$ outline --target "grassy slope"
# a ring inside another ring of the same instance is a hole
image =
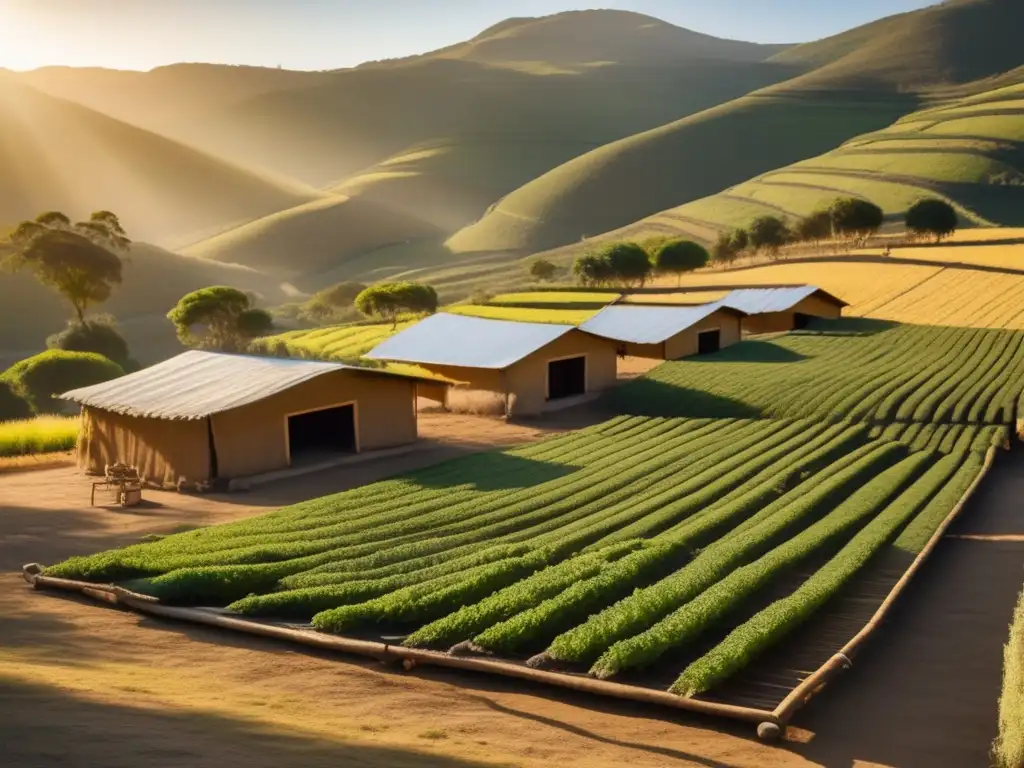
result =
[[[51,97],[0,74],[0,222],[12,223],[45,210],[62,209],[75,216],[105,207],[118,213],[132,237],[174,245],[237,221],[250,219],[314,198],[313,190],[297,184],[265,177],[171,140],[114,119],[71,102]]]
[[[450,247],[456,251],[537,250],[579,240],[718,191],[763,172],[814,155],[864,131],[883,127],[914,108],[914,94],[925,95],[932,89],[1000,75],[1022,63],[1014,34],[1024,11],[1014,0],[957,2],[885,19],[820,42],[789,49],[774,57],[773,61],[810,68],[810,72],[756,94],[601,148],[548,172],[507,196],[489,215],[449,240]]]

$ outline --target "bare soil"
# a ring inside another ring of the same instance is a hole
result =
[[[468,451],[526,441],[550,430],[582,425],[595,414],[565,413],[556,425],[514,425],[466,416],[420,414],[426,447],[410,454],[274,484],[246,494],[193,496],[147,491],[145,505],[127,510],[88,508],[88,480],[69,467],[0,477],[0,764],[28,768],[39,766],[247,766],[378,766],[418,768],[492,766],[702,766],[708,768],[755,766],[980,766],[994,722],[999,655],[1010,613],[1003,617],[1003,592],[1019,591],[1024,545],[1016,542],[947,541],[885,633],[857,665],[799,717],[786,745],[759,744],[750,725],[726,723],[486,676],[423,668],[410,675],[358,657],[321,654],[275,642],[151,618],[27,588],[17,571],[26,561],[46,563],[138,541],[142,536],[229,521],[294,501],[354,486]],[[982,498],[976,524],[958,533],[1017,534],[1020,530],[984,517],[1009,497]],[[1021,499],[1011,473],[1003,473],[1000,488]]]

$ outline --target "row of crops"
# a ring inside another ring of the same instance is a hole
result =
[[[615,400],[621,411],[638,414],[735,417],[808,417],[857,420],[886,423],[1011,425],[1015,420],[1024,380],[1024,332],[994,329],[892,325],[884,322],[850,318],[816,323],[814,330],[735,345],[711,357],[670,362],[616,392]]]
[[[677,418],[621,416],[597,426],[512,450],[473,455],[336,495],[298,504],[262,516],[64,562],[46,570],[48,575],[92,581],[116,581],[172,604],[225,606],[242,615],[309,622],[324,632],[367,637],[402,635],[407,646],[480,652],[624,680],[646,668],[670,672],[671,690],[686,697],[709,691],[736,674],[812,616],[881,552],[919,552],[982,468],[984,449],[1001,435],[986,425],[970,425],[908,436],[849,421]],[[778,594],[799,567],[812,567],[807,578]]]

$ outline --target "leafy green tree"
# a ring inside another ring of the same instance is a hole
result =
[[[937,243],[957,230],[958,222],[958,216],[954,207],[945,201],[933,198],[926,198],[915,202],[908,210],[905,217],[906,228],[916,235],[929,235],[934,236]]]
[[[573,275],[580,284],[591,287],[601,286],[611,282],[612,276],[609,261],[598,254],[585,254],[574,261],[572,269]]]
[[[431,314],[437,311],[438,299],[436,291],[432,286],[410,282],[396,282],[372,285],[360,293],[355,300],[356,308],[363,314],[370,317],[379,317],[392,322],[392,327],[396,327],[398,315],[404,312]]]
[[[630,242],[609,243],[597,252],[596,256],[607,263],[607,268],[610,280],[622,284],[638,284],[642,286],[651,274],[653,268],[647,252],[638,244]]]
[[[109,211],[94,212],[88,221],[72,223],[66,215],[55,210],[41,214],[33,220],[21,222],[8,237],[14,253],[6,259],[7,269],[29,269],[41,283],[58,291],[73,307],[79,322],[83,323],[87,309],[108,299],[114,287],[122,282],[122,261],[118,253],[128,251],[131,245],[117,217]]]
[[[366,289],[367,285],[354,281],[342,281],[318,292],[306,302],[303,308],[303,313],[315,321],[324,321],[354,308],[354,303],[357,296]]]
[[[799,220],[794,229],[794,236],[800,241],[817,244],[832,237],[832,216],[829,210],[818,210]]]
[[[734,248],[731,233],[727,232],[720,232],[712,248],[711,253],[711,257],[714,263],[722,265],[728,265],[733,263],[739,254]]]
[[[12,382],[0,378],[0,422],[27,418],[32,415],[32,410],[28,401],[19,394]]]
[[[559,270],[558,266],[547,260],[538,258],[532,261],[529,266],[529,275],[534,279],[541,282],[545,282],[553,280]]]
[[[87,352],[72,352],[61,350],[48,350],[39,354],[16,363],[2,375],[2,379],[12,386],[15,392],[28,401],[35,412],[52,412],[61,410],[61,403],[53,397],[70,390],[103,382],[124,375],[123,369],[114,362],[99,354]]]
[[[749,235],[746,229],[740,228],[734,228],[729,235],[731,245],[736,255],[742,254],[750,245]]]
[[[677,285],[681,284],[681,278],[684,273],[705,267],[710,262],[710,256],[707,250],[698,243],[688,240],[679,239],[666,242],[656,251],[653,257],[653,265],[656,272],[664,274],[671,273],[677,275]]]
[[[250,340],[268,333],[273,325],[271,316],[264,310],[252,307],[250,296],[240,290],[225,286],[214,286],[193,291],[181,298],[175,307],[166,316],[175,326],[179,340],[185,345],[194,348],[227,352],[245,351]]]
[[[859,240],[864,240],[878,232],[884,222],[884,212],[880,207],[864,199],[849,197],[837,199],[831,206],[829,210],[832,220],[833,229],[836,234]]]
[[[767,252],[772,259],[777,257],[781,248],[791,240],[791,235],[787,222],[776,216],[761,216],[753,221],[748,231],[749,246],[757,253],[763,250]]]

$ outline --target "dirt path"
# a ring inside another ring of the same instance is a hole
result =
[[[1002,616],[1003,594],[1019,591],[1024,544],[953,539],[943,546],[885,635],[798,720],[805,743],[771,747],[756,742],[750,728],[496,678],[423,668],[410,676],[356,657],[322,655],[274,642],[148,618],[28,589],[15,571],[26,561],[49,562],[137,541],[141,536],[235,519],[293,500],[338,490],[491,444],[511,444],[537,436],[540,429],[462,417],[421,426],[434,447],[379,464],[363,464],[230,497],[195,497],[148,492],[149,506],[124,512],[87,508],[87,482],[72,470],[60,469],[0,477],[0,735],[6,766],[218,766],[366,766],[422,768],[506,765],[587,768],[601,766],[739,768],[747,766],[979,766],[993,726],[999,652],[1009,615]],[[1015,534],[1023,530],[992,518],[991,510],[1024,497],[1024,472],[1002,468],[958,534]],[[577,426],[578,415],[568,414],[563,426]]]

